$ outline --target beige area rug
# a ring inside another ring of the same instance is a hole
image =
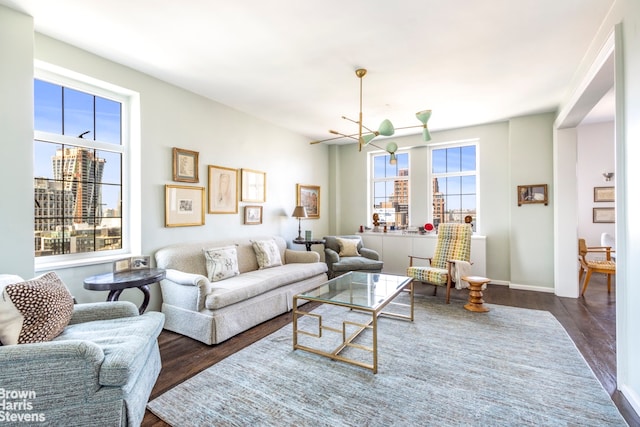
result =
[[[213,366],[151,401],[147,407],[160,418],[173,426],[503,426],[623,426],[627,425],[559,322],[549,312],[492,305],[489,313],[472,313],[464,310],[459,300],[446,305],[441,298],[417,297],[414,323],[388,318],[379,319],[379,369],[377,374],[362,368],[292,348],[292,329],[289,325]],[[360,314],[322,305],[316,309],[326,321]],[[312,319],[306,316],[304,327],[313,329]],[[353,357],[369,356],[355,350]],[[363,335],[364,343],[372,337]]]

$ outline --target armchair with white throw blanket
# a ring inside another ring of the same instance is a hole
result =
[[[470,224],[462,223],[441,223],[438,228],[438,237],[433,257],[427,258],[409,255],[410,263],[406,274],[415,281],[435,285],[434,296],[437,291],[437,286],[446,286],[446,303],[449,303],[451,286],[455,283],[457,289],[468,288],[469,284],[461,280],[461,277],[468,275],[471,269],[470,254],[472,229]],[[428,266],[414,266],[414,259],[421,259],[430,261]]]

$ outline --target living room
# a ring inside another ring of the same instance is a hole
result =
[[[141,72],[38,32],[32,17],[8,7],[0,6],[0,38],[11,41],[0,46],[3,62],[0,74],[3,143],[8,161],[0,173],[5,183],[0,191],[5,201],[0,214],[3,239],[0,245],[1,272],[31,277],[47,270],[56,270],[80,303],[104,301],[104,294],[83,289],[84,278],[111,270],[111,263],[65,266],[33,265],[33,108],[32,95],[34,74],[41,68],[63,68],[131,91],[139,104],[138,161],[137,193],[131,198],[138,203],[138,229],[132,233],[139,254],[152,255],[160,248],[176,242],[193,242],[209,236],[218,239],[255,235],[257,226],[243,225],[241,215],[205,215],[205,225],[190,227],[165,227],[165,185],[172,184],[172,147],[198,151],[200,179],[194,186],[206,186],[207,164],[265,171],[267,188],[259,234],[282,236],[289,242],[297,235],[297,220],[290,215],[296,204],[296,184],[319,185],[322,194],[319,219],[302,220],[303,228],[318,236],[355,232],[360,225],[370,225],[367,175],[369,155],[358,151],[357,145],[309,145],[309,138]],[[637,226],[630,219],[634,204],[630,182],[637,182],[638,171],[631,167],[638,155],[632,142],[638,139],[640,43],[632,28],[640,22],[639,6],[632,0],[617,0],[602,20],[601,29],[594,29],[592,44],[566,93],[572,94],[554,111],[512,116],[498,122],[432,131],[432,143],[479,139],[480,194],[478,210],[483,214],[476,232],[487,237],[486,276],[511,288],[550,293],[570,298],[578,297],[575,238],[577,209],[575,201],[575,147],[572,152],[558,142],[575,139],[576,127],[561,124],[578,103],[600,59],[601,51],[616,29],[615,53],[622,53],[625,67],[616,71],[619,99],[616,114],[616,182],[617,190],[616,234],[619,248],[617,285],[618,323],[618,385],[637,410],[640,405],[639,367],[633,366],[640,349],[632,334],[640,319],[631,305],[639,291],[633,284],[640,268],[631,262],[640,254]],[[517,184],[549,183],[550,204],[518,207],[515,201]],[[418,167],[427,160],[427,151],[419,135],[405,135],[395,140],[401,149],[410,147],[416,178],[426,182],[426,172]],[[159,311],[161,302],[160,290],[154,285],[148,310]],[[350,99],[356,100],[357,80],[349,73],[343,78],[354,87]],[[411,214],[417,218],[427,217],[427,206],[416,206]],[[125,292],[123,298],[139,304],[141,297],[135,292]],[[425,189],[414,185],[411,197],[418,198]],[[336,121],[349,111],[335,111]]]

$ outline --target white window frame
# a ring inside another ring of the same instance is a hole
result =
[[[119,102],[122,109],[122,140],[120,145],[91,141],[88,147],[122,154],[122,198],[123,202],[122,223],[122,248],[117,250],[101,251],[34,257],[35,270],[39,272],[53,269],[105,263],[128,256],[139,255],[141,250],[141,176],[140,167],[132,167],[140,164],[141,155],[140,142],[140,103],[139,94],[130,90],[56,66],[40,61],[34,61],[34,78]],[[34,130],[34,140],[79,146],[77,138]]]
[[[374,162],[376,157],[385,156],[389,156],[389,153],[382,151],[369,152],[369,196],[368,194],[369,205],[367,211],[368,218],[372,218],[375,202],[374,198],[375,194],[375,182],[394,182],[399,177],[377,178],[374,177],[375,170],[374,169]],[[408,222],[407,227],[409,227],[411,223],[411,164],[411,149],[399,149],[396,153],[396,155],[401,154],[407,154],[409,169],[407,177],[401,177],[401,179],[407,181],[407,188],[408,210],[407,214],[408,216],[407,220]]]

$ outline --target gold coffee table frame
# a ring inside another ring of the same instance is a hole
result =
[[[293,349],[306,351],[369,369],[376,373],[378,368],[378,355],[377,324],[379,316],[391,317],[410,321],[414,321],[414,293],[413,280],[409,277],[372,273],[351,272],[330,280],[324,284],[307,292],[295,295],[293,299]],[[311,301],[348,308],[352,310],[371,314],[371,318],[366,324],[343,320],[341,329],[330,327],[323,324],[322,315],[301,310],[298,306],[299,300]],[[335,332],[342,335],[342,342],[331,352],[298,344],[298,334],[321,338],[323,331]],[[347,347],[357,348],[372,353],[372,364],[366,363],[346,357],[340,354]],[[312,332],[298,329],[298,317],[301,315],[317,318],[317,332]],[[366,329],[372,329],[372,346],[367,346],[352,342],[358,335]],[[390,304],[409,308],[409,315],[405,315],[383,311],[385,307]],[[403,292],[409,293],[410,304],[392,302],[395,298]],[[350,334],[346,331],[348,326],[355,326],[356,330]]]

